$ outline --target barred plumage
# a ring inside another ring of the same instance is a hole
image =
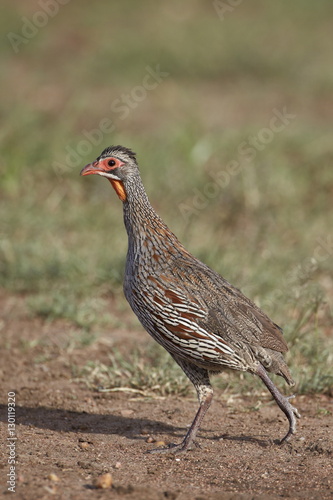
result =
[[[189,253],[156,213],[150,204],[141,180],[135,154],[130,150],[121,146],[105,148],[97,160],[82,170],[81,175],[98,174],[108,178],[123,203],[124,221],[128,235],[128,250],[125,273],[124,292],[129,304],[148,333],[168,351],[185,372],[196,388],[200,405],[195,418],[182,443],[159,451],[180,452],[190,448],[204,415],[211,403],[213,392],[208,375],[228,368],[249,372],[260,377],[289,421],[289,430],[281,442],[288,439],[295,431],[298,412],[278,390],[268,377],[267,371],[281,375],[290,385],[294,384],[283,355],[288,349],[280,328],[252,302],[222,277]]]

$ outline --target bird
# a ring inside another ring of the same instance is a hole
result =
[[[288,348],[281,328],[237,288],[186,250],[156,212],[150,203],[141,178],[136,154],[129,148],[119,145],[106,147],[97,159],[83,168],[79,174],[83,176],[95,174],[107,178],[123,204],[123,218],[128,237],[128,246],[123,289],[127,301],[144,328],[159,344],[165,348],[187,376],[196,389],[199,406],[193,421],[182,441],[148,451],[155,453],[182,453],[191,449],[196,443],[195,439],[203,419],[212,402],[213,392],[210,376],[226,369],[248,372],[260,378],[289,422],[288,432],[278,443],[287,442],[296,431],[296,417],[300,418],[299,412],[288,400],[294,396],[284,396],[269,377],[268,372],[280,375],[291,386],[295,384],[284,358]]]

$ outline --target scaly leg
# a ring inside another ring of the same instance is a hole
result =
[[[266,386],[272,395],[279,407],[284,412],[288,419],[289,423],[289,429],[287,433],[284,437],[280,442],[281,445],[285,441],[289,440],[292,434],[295,434],[296,430],[296,420],[295,416],[300,419],[300,414],[296,408],[290,404],[289,399],[295,396],[286,397],[282,395],[277,388],[272,382],[263,366],[260,363],[255,373],[259,376]]]
[[[164,448],[159,448],[147,451],[149,453],[182,453],[190,449],[193,443],[202,421],[209,407],[210,407],[213,396],[213,390],[210,383],[208,371],[195,365],[189,363],[175,356],[173,357],[180,366],[196,388],[200,405],[195,417],[190,427],[183,440],[180,444],[171,444]]]

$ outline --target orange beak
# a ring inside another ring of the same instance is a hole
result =
[[[88,164],[81,170],[80,175],[84,176],[94,174],[98,174],[99,172],[103,172],[103,168],[99,168],[99,162],[97,161],[95,161],[89,164]]]

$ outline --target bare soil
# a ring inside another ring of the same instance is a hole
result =
[[[22,298],[1,294],[0,299],[2,318],[0,323],[2,355],[0,370],[1,386],[0,413],[1,431],[0,494],[12,495],[12,499],[61,499],[110,498],[127,500],[174,499],[180,500],[247,499],[333,499],[333,437],[331,432],[333,421],[333,400],[324,396],[299,396],[294,402],[302,414],[297,434],[290,443],[279,446],[274,441],[285,434],[288,425],[284,416],[266,394],[250,397],[230,397],[217,391],[212,407],[206,416],[198,440],[200,446],[182,455],[153,455],[144,453],[161,443],[179,442],[197,410],[197,400],[177,397],[151,399],[137,398],[125,393],[98,393],[88,389],[85,384],[73,380],[73,365],[83,366],[88,359],[104,359],[110,346],[100,340],[87,347],[68,348],[67,336],[71,326],[62,321],[49,323],[29,316]],[[7,392],[15,392],[16,413],[15,446],[15,493],[8,491],[9,456]],[[144,331],[128,332],[120,329],[112,333],[112,345],[120,344],[131,349],[135,343],[148,341]],[[96,478],[108,471],[112,476],[112,487],[100,490],[94,486]],[[263,403],[258,410],[258,399]]]

